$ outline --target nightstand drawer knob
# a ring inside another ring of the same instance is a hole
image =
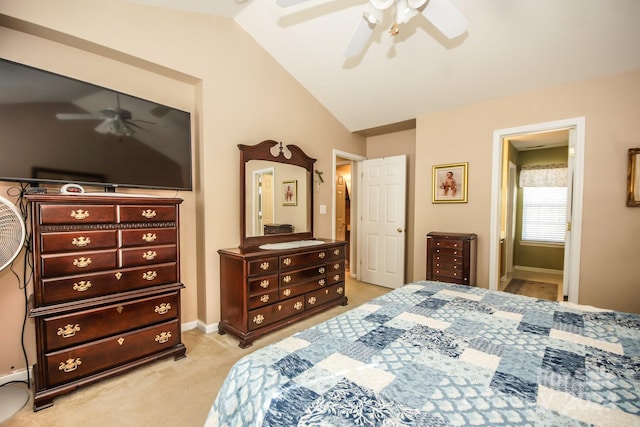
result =
[[[60,362],[59,369],[59,370],[64,372],[66,373],[71,372],[77,369],[78,366],[82,364],[82,362],[80,358],[71,358],[66,360],[66,362]]]
[[[167,331],[168,332],[162,332],[158,335],[156,335],[155,340],[157,342],[161,344],[165,343],[172,337],[171,332]]]

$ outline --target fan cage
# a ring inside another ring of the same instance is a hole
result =
[[[21,251],[23,247],[26,235],[25,225],[22,217],[17,208],[9,201],[0,196],[0,271],[4,269],[11,264]]]

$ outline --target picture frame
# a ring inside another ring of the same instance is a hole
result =
[[[282,181],[282,206],[297,206],[297,180]]]
[[[627,190],[627,201],[626,205],[629,207],[640,207],[640,148],[630,148],[628,151],[628,167]]]
[[[437,165],[433,165],[433,178],[432,203],[467,203],[468,199],[468,162],[456,163]]]

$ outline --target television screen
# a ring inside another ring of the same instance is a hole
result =
[[[31,184],[50,183],[58,184],[71,183],[99,186],[109,190],[119,187],[192,190],[191,133],[190,113],[91,84],[5,60],[0,61],[0,181],[17,181]]]

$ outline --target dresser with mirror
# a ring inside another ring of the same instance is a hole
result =
[[[313,175],[315,161],[296,145],[285,145],[273,140],[267,140],[255,145],[239,145],[240,161],[240,247],[219,250],[221,318],[219,325],[219,334],[229,333],[237,337],[242,348],[248,347],[259,337],[335,306],[347,304],[345,281],[345,260],[346,242],[315,238],[313,231]]]

